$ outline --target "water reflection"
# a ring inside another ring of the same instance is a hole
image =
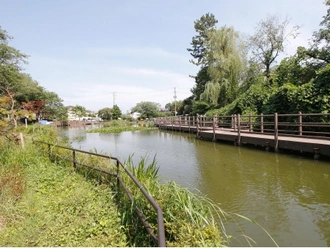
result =
[[[193,191],[205,194],[215,202],[219,203],[224,210],[228,212],[241,214],[256,221],[268,231],[280,246],[330,246],[330,183],[329,179],[330,171],[330,166],[328,162],[314,160],[292,155],[261,151],[257,149],[249,148],[198,140],[193,135],[167,131],[147,131],[125,132],[117,134],[103,134],[91,133],[85,134],[75,129],[63,132],[68,135],[74,147],[86,150],[95,149],[99,152],[110,154],[124,161],[132,154],[135,162],[141,157],[147,154],[151,157],[156,155],[160,173],[164,180],[173,180]],[[226,228],[235,238],[230,245],[237,246],[248,246],[243,234],[253,238],[256,242],[255,246],[275,246],[265,232],[256,225],[241,218],[228,219]],[[80,136],[84,138],[75,139]]]

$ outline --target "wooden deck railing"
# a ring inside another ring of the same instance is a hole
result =
[[[238,137],[241,132],[250,132],[268,135],[274,135],[275,140],[278,140],[278,136],[292,136],[308,138],[330,139],[330,113],[302,113],[300,112],[296,114],[280,114],[276,113],[272,114],[248,115],[240,115],[240,114],[228,116],[181,116],[157,118],[155,124],[158,126],[172,126],[187,127],[198,134],[200,131],[207,130],[213,130],[214,134],[219,129],[227,129],[238,133]]]

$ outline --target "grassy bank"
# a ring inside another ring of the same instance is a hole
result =
[[[43,153],[40,145],[36,146],[26,139],[25,150],[16,144],[6,142],[1,139],[0,148],[3,152],[0,156],[1,173],[0,180],[1,187],[0,202],[0,246],[154,246],[154,244],[138,219],[134,207],[139,207],[150,224],[157,232],[157,217],[155,212],[142,196],[138,188],[122,173],[123,179],[133,193],[135,200],[133,204],[128,200],[126,195],[121,191],[117,192],[116,185],[107,180],[100,181],[100,176],[96,173],[91,173],[90,169],[79,169],[80,174],[73,172],[71,164],[57,159],[56,164],[49,161],[47,146]],[[146,159],[142,159],[138,165],[133,165],[130,160],[125,163],[142,185],[163,209],[166,240],[166,246],[222,246],[228,243],[228,239],[222,225],[223,212],[206,198],[194,194],[171,181],[165,184],[160,183],[156,162],[147,163]],[[34,134],[37,139],[52,143],[61,142],[53,128],[45,127],[39,127],[34,129]],[[90,162],[88,158],[82,157],[85,163],[99,164],[95,157]],[[53,148],[52,153],[61,153],[62,158],[69,154]],[[31,128],[26,131],[25,137],[33,132]]]
[[[108,186],[87,181],[81,175],[72,172],[72,168],[60,166],[50,162],[48,158],[40,153],[31,142],[26,139],[24,149],[17,145],[0,138],[0,148],[2,152],[0,158],[0,246],[127,246],[126,236],[113,198]],[[38,130],[37,137],[50,141],[56,139],[51,130],[42,128]]]
[[[145,122],[141,121],[132,123],[121,120],[115,120],[111,121],[102,123],[102,127],[98,128],[94,128],[86,132],[93,133],[117,133],[127,131],[137,131],[141,130],[142,131],[147,130],[151,130],[156,129],[153,122]]]

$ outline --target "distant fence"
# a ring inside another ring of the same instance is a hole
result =
[[[127,187],[121,177],[121,172],[126,173],[130,179],[134,182],[134,184],[142,193],[145,198],[151,205],[157,213],[158,235],[156,235],[140,209],[137,207],[135,207],[137,214],[143,225],[151,237],[155,244],[161,247],[166,247],[165,239],[165,235],[163,215],[162,210],[152,197],[148,193],[141,184],[125,166],[122,162],[120,162],[117,158],[105,155],[90,152],[52,144],[40,141],[34,141],[34,143],[38,143],[47,147],[48,154],[50,158],[53,156],[57,156],[57,154],[52,152],[52,147],[54,147],[72,152],[71,158],[66,158],[64,159],[72,163],[74,170],[79,166],[85,167],[93,170],[98,171],[107,175],[114,176],[117,181],[117,188],[122,187],[125,191],[131,202],[133,203],[134,199],[132,194]],[[94,156],[107,159],[114,162],[116,166],[116,170],[112,171],[107,170],[82,163],[77,160],[78,154],[85,154],[90,156]]]

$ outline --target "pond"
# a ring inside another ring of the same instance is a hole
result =
[[[233,144],[217,143],[199,140],[192,134],[160,130],[127,132],[107,134],[95,133],[86,133],[84,128],[72,128],[70,129],[61,129],[59,133],[68,137],[74,148],[108,154],[118,158],[124,162],[131,154],[135,163],[142,157],[147,155],[151,161],[155,155],[159,171],[163,181],[172,180],[196,193],[206,195],[215,202],[220,204],[221,208],[228,213],[242,215],[257,222],[260,226],[240,217],[229,218],[226,223],[227,232],[233,237],[229,246],[250,246],[246,235],[255,241],[250,241],[252,246],[275,246],[265,231],[269,233],[279,246],[330,246],[330,161],[315,160],[309,157],[284,153],[269,152],[255,148],[235,146]]]

